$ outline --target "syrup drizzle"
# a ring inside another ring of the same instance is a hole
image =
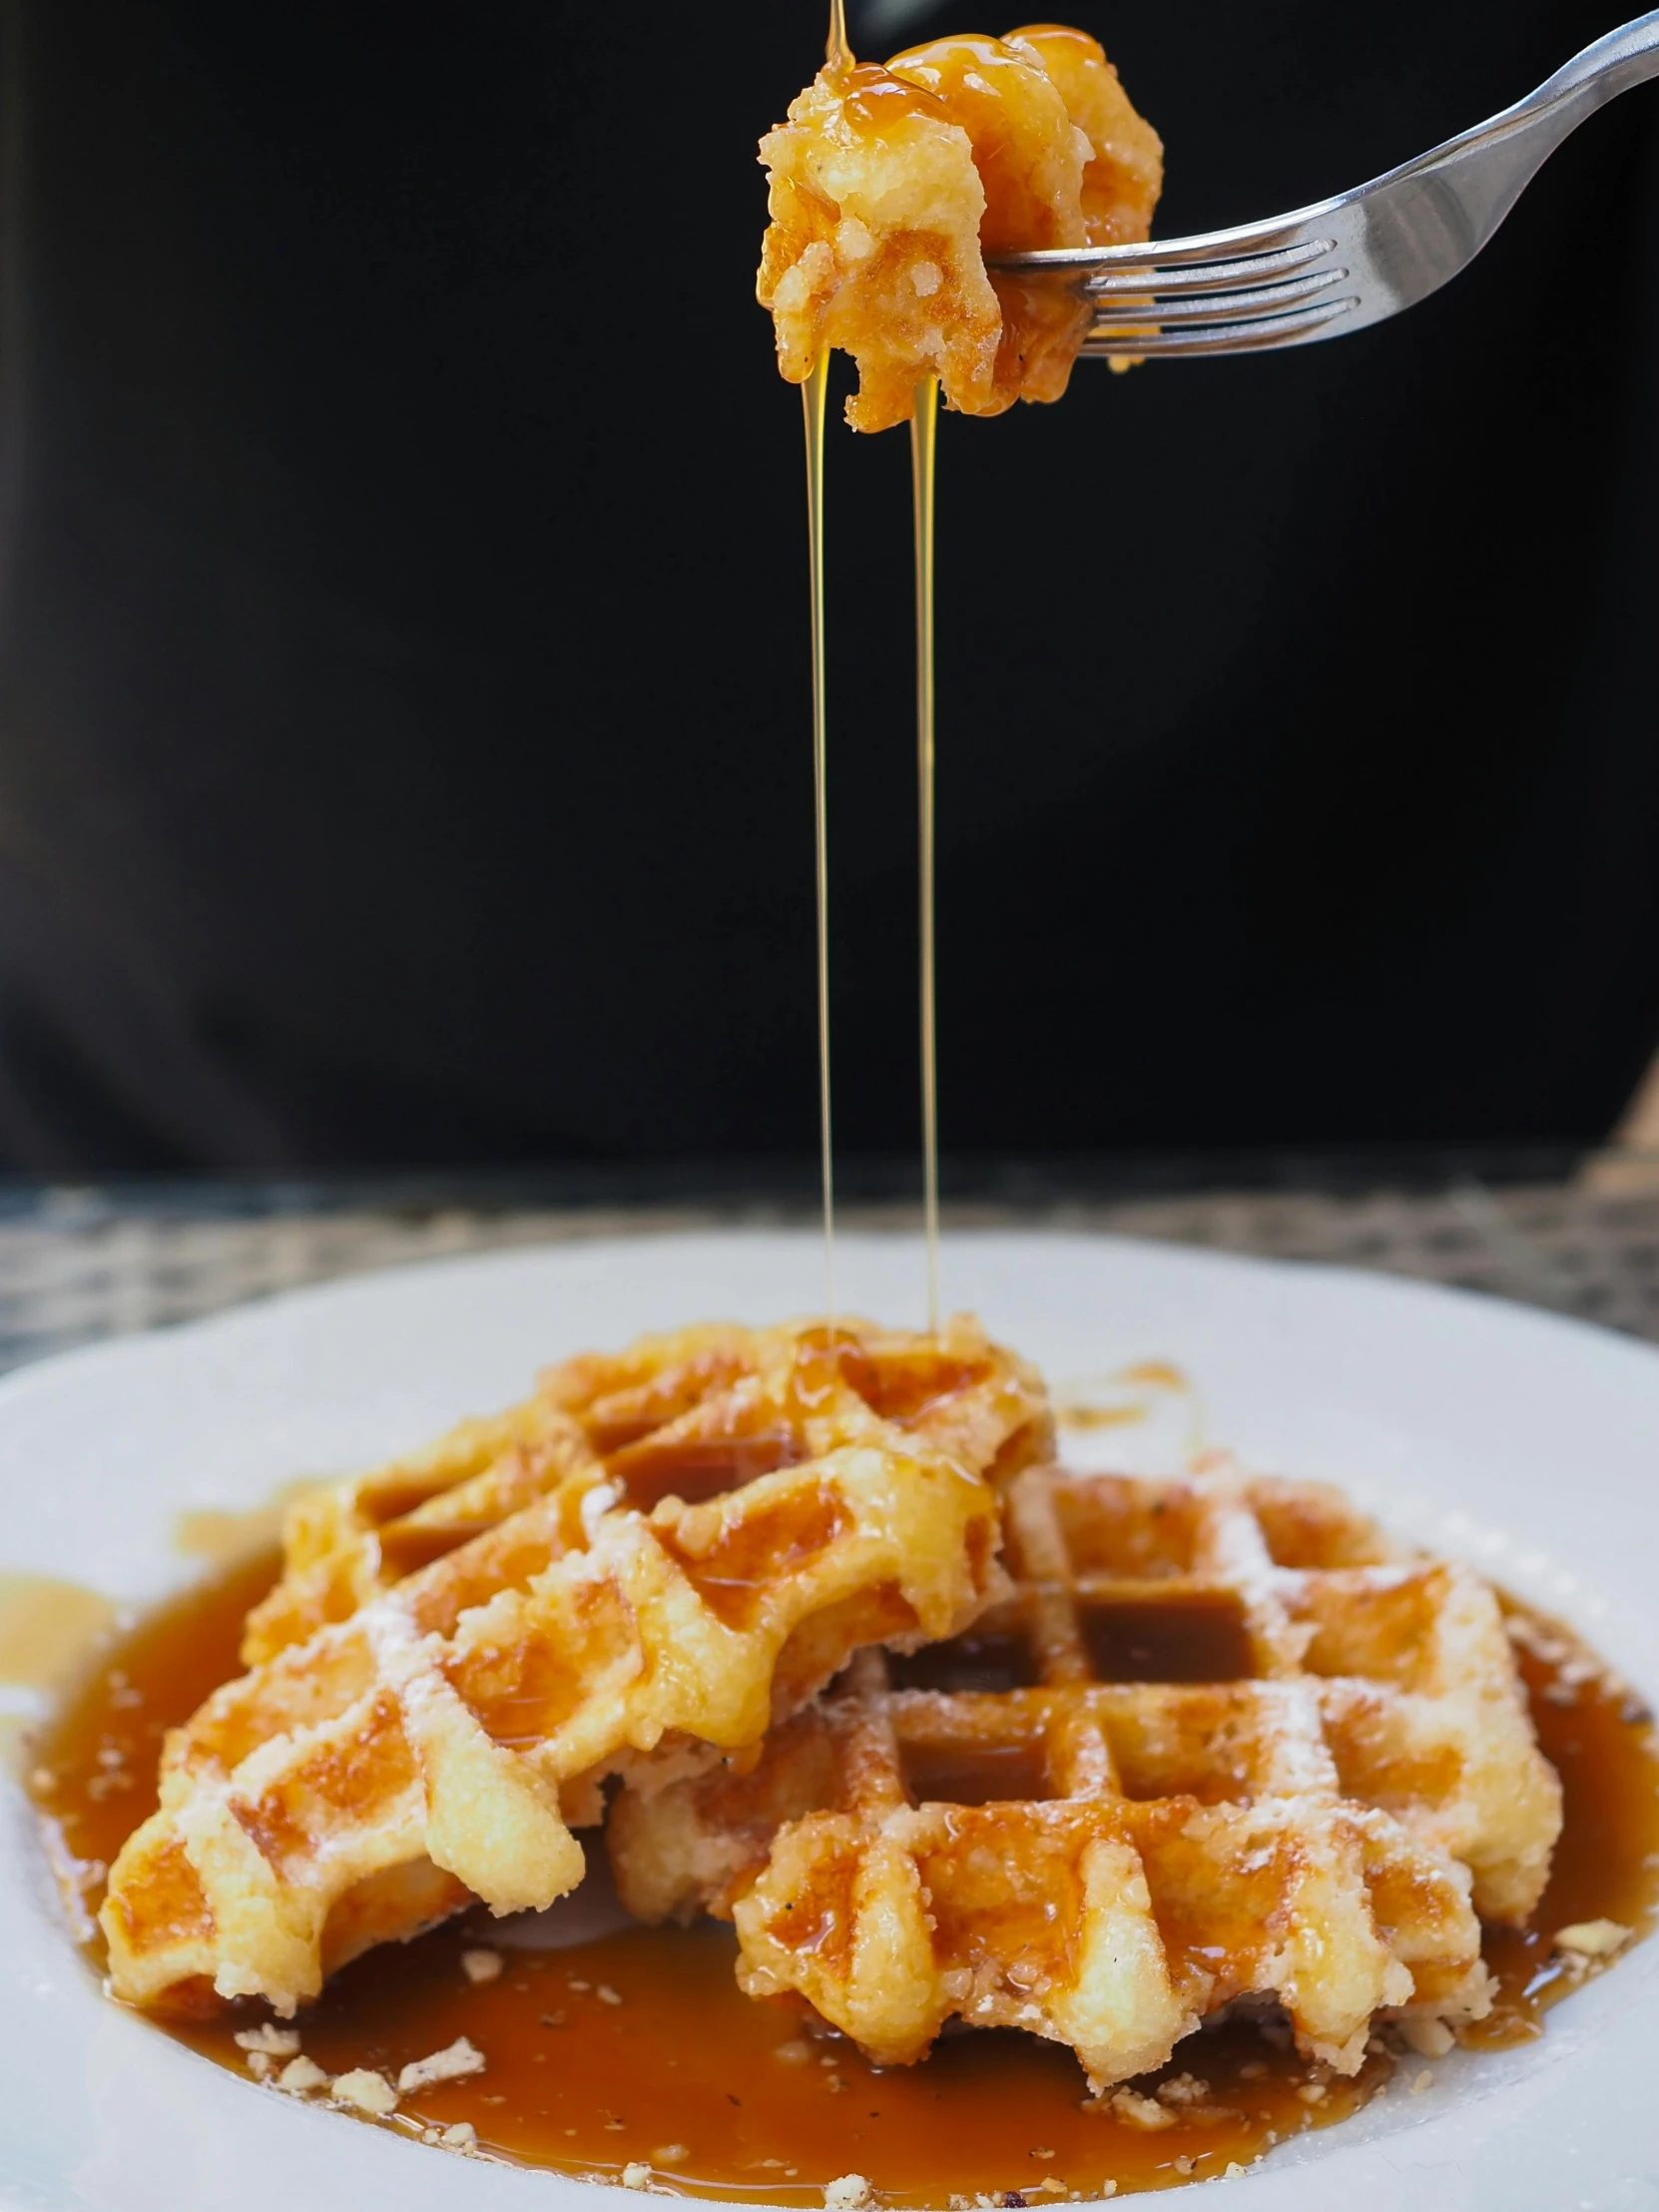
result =
[[[916,389],[911,435],[915,585],[920,972],[919,1007],[927,1328],[934,1333],[939,1327],[937,1086],[935,965],[934,505],[938,380],[928,376]],[[824,540],[825,448],[829,359],[827,346],[803,388],[806,439],[812,616],[822,1196],[824,1220],[827,1325],[832,1342],[835,1323],[833,1167],[830,1014],[826,640]],[[844,0],[830,0],[826,69],[832,78],[849,74],[855,64],[846,33]]]
[[[825,430],[830,354],[826,346],[803,388],[806,447],[812,619],[813,722],[816,847],[818,994],[820,1073],[821,1162],[826,1276],[826,1318],[830,1341],[833,1343],[835,1326],[833,1227],[833,1185],[830,1001],[826,643],[824,541]],[[831,16],[831,57],[840,9],[838,0]]]
[[[919,832],[920,1016],[924,1206],[928,1330],[936,1334],[939,1324],[938,1273],[938,1191],[934,891],[935,837],[934,675],[934,502],[938,379],[928,376],[916,389],[911,428],[912,480],[914,523]]]
[[[831,1345],[835,1336],[834,1224],[829,945],[829,890],[824,503],[825,483],[824,456],[830,350],[826,345],[803,389],[806,439],[812,621],[817,929],[822,1199],[824,1222],[827,1333]],[[825,72],[832,78],[849,76],[855,64],[846,31],[844,0],[830,0]]]

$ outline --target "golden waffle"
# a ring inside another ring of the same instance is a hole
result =
[[[972,415],[1000,413],[1019,397],[1051,401],[1062,394],[1092,312],[1071,287],[986,273],[984,254],[1145,240],[1161,184],[1162,148],[1155,132],[1136,114],[1098,44],[1081,32],[1043,24],[996,39],[964,34],[911,48],[886,65],[823,71],[760,146],[772,180],[758,295],[773,314],[782,374],[804,383],[825,347],[841,347],[858,362],[859,386],[845,410],[852,427],[871,432],[911,417],[916,384],[936,374],[949,406]]]
[[[611,1771],[687,1774],[715,1753],[753,1745],[868,1642],[912,1647],[965,1626],[994,1585],[998,1506],[985,1472],[1009,1473],[1048,1440],[1047,1406],[1035,1376],[959,1318],[938,1337],[899,1337],[845,1324],[832,1351],[816,1329],[700,1332],[557,1370],[541,1396],[584,1440],[558,1429],[546,1493],[400,1578],[398,1529],[465,1531],[516,1492],[499,1458],[476,1470],[470,1440],[415,1466],[457,1473],[450,1488],[412,1504],[390,1471],[336,1495],[335,1543],[294,1572],[361,1602],[212,1695],[163,1751],[160,1810],[131,1837],[114,1867],[103,1918],[115,1993],[143,2003],[189,2004],[258,1993],[285,2013],[318,1990],[324,1972],[372,1942],[410,1934],[476,1895],[498,1912],[545,1907],[580,1880],[583,1859],[568,1827],[600,1818],[599,1779]],[[523,1408],[486,1440],[547,1434]],[[324,1518],[313,1515],[298,1532],[301,1553]]]
[[[559,1496],[561,1536],[568,1546],[584,1543],[586,1499],[603,1484],[647,1510],[670,1492],[690,1504],[839,1441],[840,1403],[824,1419],[800,1398],[795,1371],[816,1356],[818,1333],[802,1326],[755,1331],[734,1325],[707,1325],[641,1339],[620,1355],[581,1354],[543,1376],[534,1396],[498,1416],[464,1422],[421,1451],[299,1497],[285,1518],[283,1578],[250,1615],[241,1656],[253,1668],[354,1610],[407,1573],[448,1553],[541,1496]],[[1009,1468],[1043,1456],[1052,1436],[1043,1384],[1032,1369],[989,1343],[970,1317],[953,1317],[936,1337],[885,1331],[858,1319],[836,1323],[842,1374],[877,1416],[982,1470],[1004,1457]]]
[[[947,2019],[1021,2027],[1073,2045],[1097,2088],[1164,2062],[1177,2039],[1235,1999],[1281,2002],[1305,2051],[1346,2073],[1358,2069],[1375,2012],[1478,2017],[1490,2004],[1476,1913],[1518,1921],[1537,1903],[1560,1824],[1558,1784],[1535,1747],[1494,1596],[1472,1572],[1440,1561],[1398,1558],[1334,1489],[1213,1473],[1169,1484],[1030,1468],[1011,1485],[1006,1533],[1016,1592],[952,1645],[899,1660],[861,1654],[838,1688],[776,1732],[753,1770],[716,1771],[645,1800],[625,1790],[611,1813],[611,1846],[624,1903],[647,1920],[709,1909],[737,1921],[743,1986],[755,1995],[797,1991],[881,2064],[918,2059]]]

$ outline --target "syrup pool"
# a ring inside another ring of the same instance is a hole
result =
[[[604,2179],[647,2165],[653,2186],[684,2194],[821,2206],[826,2182],[856,2171],[892,2206],[943,2207],[953,2196],[1022,2206],[1165,2187],[1247,2166],[1288,2136],[1341,2120],[1378,2093],[1403,2095],[1422,2062],[1376,2053],[1355,2082],[1330,2079],[1256,2029],[1237,2024],[1188,2038],[1171,2065],[1136,2089],[1196,2076],[1203,2099],[1160,2103],[1168,2123],[1150,2130],[1086,2107],[1083,2076],[1069,2051],[1012,2033],[948,2033],[920,2066],[880,2071],[801,2012],[744,1998],[734,1982],[735,1939],[724,1926],[659,1931],[627,1926],[559,1949],[518,1949],[512,1928],[479,1915],[355,1961],[297,2021],[306,2054],[331,2074],[366,2065],[391,2073],[466,2034],[487,2058],[484,2074],[413,2094],[385,2124],[414,2133],[470,2121],[482,2155]],[[1646,1935],[1659,1893],[1659,1751],[1649,1717],[1598,1677],[1581,1681],[1583,1652],[1562,1630],[1517,1606],[1520,1662],[1543,1749],[1562,1775],[1567,1818],[1551,1884],[1530,1933],[1489,1932],[1486,1954],[1502,1986],[1495,2012],[1465,2039],[1486,2048],[1541,2034],[1547,2007],[1577,1983],[1549,1940],[1556,1928],[1605,1917]],[[114,1642],[36,1752],[31,1783],[79,1936],[96,1961],[95,1914],[110,1860],[152,1807],[160,1736],[234,1672],[243,1615],[275,1578],[274,1553],[227,1567]],[[250,2061],[233,2036],[265,2015],[249,2006],[212,2021],[161,2021],[163,2030],[246,2077]],[[502,1969],[490,1980],[469,1979],[461,1954],[482,1945],[498,1952]]]

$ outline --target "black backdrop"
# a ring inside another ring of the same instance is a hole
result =
[[[751,283],[765,203],[751,150],[822,50],[819,0],[730,0],[696,17],[528,0],[372,7],[355,0],[6,0],[0,473],[0,1161],[29,1169],[810,1156],[816,1138],[809,742],[799,400],[778,381]],[[941,429],[940,901],[944,1143],[957,1152],[1584,1139],[1606,1128],[1659,1034],[1659,96],[1640,91],[1591,123],[1558,155],[1470,274],[1392,325],[1275,359],[1079,372],[1063,406]],[[1611,22],[1606,0],[1405,0],[1383,10],[1293,0],[1075,0],[1168,144],[1165,233],[1254,218],[1360,181],[1516,97]],[[831,438],[834,953],[839,1133],[849,1152],[901,1153],[915,1144],[913,786],[906,443]],[[889,45],[972,21],[955,7],[913,7]]]

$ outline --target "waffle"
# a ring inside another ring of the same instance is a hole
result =
[[[1282,2004],[1304,2052],[1347,2074],[1359,2068],[1375,2013],[1478,2017],[1491,2003],[1476,1915],[1520,1921],[1541,1895],[1560,1821],[1559,1786],[1533,1741],[1493,1593],[1461,1566],[1393,1555],[1375,1529],[1326,1487],[1248,1479],[1227,1467],[1171,1484],[1030,1468],[1012,1483],[1006,1519],[1014,1593],[953,1644],[906,1659],[860,1654],[835,1690],[773,1734],[758,1765],[717,1770],[646,1800],[625,1789],[611,1813],[611,1846],[623,1902],[648,1921],[709,1910],[736,1921],[746,1990],[803,1996],[881,2064],[917,2060],[947,2020],[1022,2027],[1073,2046],[1097,2090],[1163,2062],[1178,2039],[1234,2001]]]
[[[581,1355],[546,1373],[531,1398],[499,1415],[464,1422],[421,1451],[299,1497],[285,1517],[283,1577],[249,1617],[241,1656],[246,1667],[258,1667],[329,1622],[347,1618],[369,1599],[541,1497],[558,1496],[560,1536],[571,1547],[584,1543],[587,1498],[603,1484],[648,1508],[671,1491],[688,1504],[840,1441],[841,1402],[822,1417],[799,1397],[794,1373],[818,1342],[810,1329],[707,1325],[640,1340],[621,1355]],[[882,1331],[858,1319],[836,1323],[842,1374],[874,1413],[978,1469],[1040,1457],[1052,1434],[1043,1385],[1029,1367],[989,1344],[971,1318],[954,1316],[936,1338]]]
[[[499,1912],[545,1907],[580,1880],[583,1856],[569,1829],[601,1817],[600,1778],[621,1770],[643,1787],[756,1743],[868,1643],[914,1646],[962,1628],[996,1585],[997,1502],[985,1471],[1006,1477],[1048,1440],[1046,1401],[1033,1374],[959,1318],[938,1337],[899,1337],[844,1324],[831,1351],[816,1329],[696,1332],[555,1370],[532,1407],[456,1434],[430,1456],[338,1490],[291,1531],[288,1593],[299,1613],[267,1612],[263,1637],[316,1603],[353,1606],[219,1690],[165,1744],[158,1810],[116,1860],[102,1917],[115,1993],[140,2003],[189,2007],[258,1994],[285,2014],[318,1990],[325,1973],[371,1943],[409,1935],[476,1896]],[[423,1542],[466,1541],[404,1574],[411,1524]],[[514,1512],[527,1451],[545,1488]]]
[[[1003,39],[959,35],[909,49],[886,66],[823,71],[760,146],[772,183],[757,296],[773,312],[782,374],[804,383],[825,346],[848,350],[859,366],[859,386],[845,409],[852,427],[871,432],[911,418],[915,385],[937,374],[948,405],[970,414],[996,414],[1021,397],[1051,401],[1062,393],[1090,318],[1089,307],[1067,286],[986,274],[984,254],[1145,239],[1161,183],[1162,151],[1156,133],[1135,113],[1098,44],[1081,32],[1037,25]]]

